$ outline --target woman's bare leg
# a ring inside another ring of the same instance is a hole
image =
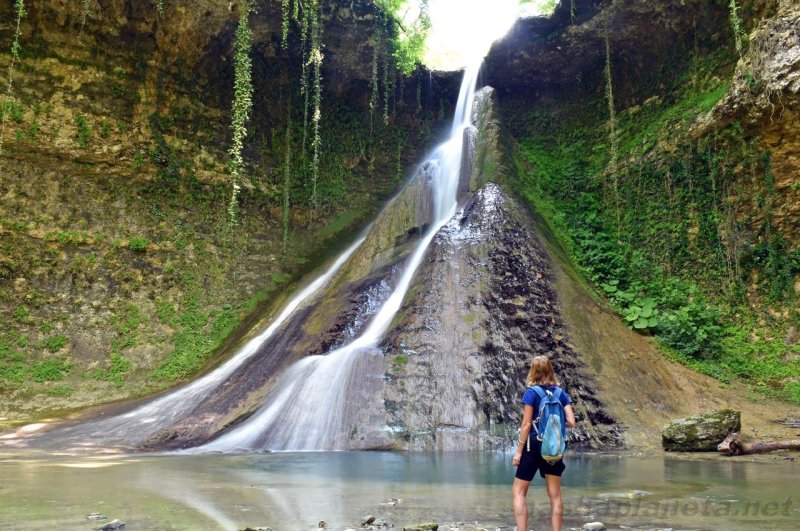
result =
[[[528,508],[526,502],[526,497],[530,481],[525,481],[515,477],[512,489],[514,514],[518,531],[527,531]]]
[[[560,485],[561,477],[547,474],[545,476],[547,493],[551,503],[551,519],[552,531],[561,531],[563,519],[563,501],[562,501]]]

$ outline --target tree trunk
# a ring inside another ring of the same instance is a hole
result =
[[[734,432],[729,435],[718,445],[717,449],[721,454],[730,456],[737,455],[744,455],[760,453],[783,449],[796,450],[800,450],[800,440],[776,441],[771,441],[747,444],[742,441],[740,432]]]

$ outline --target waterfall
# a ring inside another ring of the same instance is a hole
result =
[[[360,357],[379,353],[377,346],[401,306],[402,302],[434,236],[455,215],[462,162],[462,152],[466,128],[471,125],[473,104],[478,73],[481,65],[479,61],[466,68],[460,90],[449,139],[435,149],[422,168],[433,175],[433,187],[434,220],[404,263],[402,273],[391,294],[363,332],[349,343],[324,355],[309,356],[297,362],[286,371],[275,385],[265,405],[239,427],[197,449],[202,451],[263,450],[333,450],[346,448],[349,431],[347,421],[352,412],[348,410],[347,394],[354,367]]]
[[[61,428],[55,432],[55,438],[45,438],[43,445],[64,448],[71,442],[79,447],[110,446],[117,444],[135,446],[157,431],[174,423],[190,413],[200,401],[220,385],[258,351],[259,347],[269,339],[299,307],[310,302],[321,288],[327,284],[365,240],[362,236],[342,253],[326,271],[293,297],[279,314],[262,333],[248,341],[233,357],[206,375],[176,390],[162,396],[126,413]]]
[[[481,65],[480,60],[466,69],[460,90],[449,139],[437,147],[419,169],[432,205],[430,216],[423,224],[427,228],[398,267],[392,284],[391,291],[377,310],[363,326],[354,322],[351,327],[358,334],[348,343],[323,355],[306,356],[287,368],[270,387],[264,405],[239,426],[193,451],[269,450],[326,450],[347,448],[355,409],[348,400],[348,390],[352,390],[354,373],[380,351],[377,347],[398,311],[435,235],[455,215],[459,182],[464,169],[463,149],[471,121],[477,76]],[[325,298],[319,294],[357,256],[356,251],[374,233],[370,227],[366,235],[354,243],[320,276],[294,296],[264,331],[250,340],[230,359],[208,374],[176,390],[149,401],[127,412],[73,424],[57,426],[52,430],[18,437],[14,435],[3,436],[0,445],[64,449],[111,447],[119,446],[133,448],[200,415],[204,419],[200,404],[213,399],[214,393],[235,381],[235,377],[251,362],[296,319],[302,319],[301,308],[307,309]]]

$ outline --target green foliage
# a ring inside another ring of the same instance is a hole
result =
[[[68,375],[72,368],[70,364],[63,360],[53,359],[48,359],[33,365],[30,372],[30,378],[37,383],[41,383],[51,381],[61,381]]]
[[[715,80],[713,76],[690,69],[689,78],[678,82],[679,89],[665,97],[618,114],[619,153],[618,196],[608,193],[604,185],[613,149],[606,125],[605,101],[590,102],[573,114],[552,115],[544,111],[504,107],[504,122],[519,138],[518,178],[515,183],[519,191],[542,214],[582,273],[602,289],[625,323],[636,330],[656,336],[667,356],[724,381],[739,377],[767,393],[793,398],[791,382],[800,372],[790,353],[793,347],[776,338],[779,334],[755,317],[754,309],[742,305],[746,289],[757,288],[751,296],[796,312],[795,282],[800,270],[800,253],[772,228],[771,209],[776,194],[768,156],[764,156],[757,139],[747,139],[738,123],[702,139],[691,139],[687,132],[698,115],[712,109],[728,90],[727,82],[711,84],[694,79]],[[740,175],[763,179],[763,192],[755,199],[761,210],[760,221],[737,219],[730,196],[747,197]]]
[[[16,307],[13,313],[13,316],[16,321],[20,323],[28,323],[31,319],[29,310],[23,305]]]
[[[5,102],[4,109],[0,109],[5,120],[6,115],[17,123],[21,123],[24,118],[24,107],[13,100],[9,100]]]
[[[400,369],[406,366],[409,360],[407,355],[396,355],[393,359],[393,363],[396,368]]]
[[[90,139],[92,132],[91,128],[88,124],[85,117],[82,115],[78,115],[76,118],[77,135],[76,139],[79,147],[84,148],[86,147],[89,139]]]
[[[133,167],[134,170],[138,170],[142,168],[144,164],[144,153],[142,152],[137,152],[134,154]]]
[[[45,340],[43,344],[44,348],[45,348],[52,353],[56,353],[57,352],[67,345],[68,341],[67,337],[63,335],[56,335]]]
[[[115,335],[111,342],[111,350],[105,367],[93,370],[92,375],[95,379],[108,381],[118,387],[123,387],[125,375],[132,369],[132,362],[125,357],[123,352],[135,346],[138,342],[139,328],[148,321],[137,306],[129,303],[120,314],[116,314],[112,317],[111,322]]]
[[[73,394],[75,390],[74,388],[68,385],[55,385],[47,389],[48,393],[54,396],[59,396],[64,397],[69,396]]]
[[[128,243],[128,249],[139,252],[145,252],[149,246],[149,242],[146,238],[142,237],[136,237],[130,239]]]
[[[157,367],[152,376],[155,380],[163,382],[173,382],[187,379],[202,369],[211,353],[221,345],[224,340],[228,337],[240,320],[238,313],[229,306],[219,309],[213,309],[207,312],[201,309],[196,299],[192,299],[188,301],[186,310],[177,316],[176,325],[180,328],[173,338],[175,346],[174,351]]]
[[[113,384],[117,387],[122,387],[125,381],[124,378],[126,373],[130,371],[132,367],[132,363],[119,352],[113,352],[108,356],[107,367],[95,370],[93,373],[94,378],[98,380],[105,380]]]
[[[550,16],[554,13],[557,6],[558,6],[559,0],[518,0],[520,5],[529,4],[535,1],[539,4],[539,12],[543,16]],[[574,3],[571,8],[574,12]]]
[[[403,14],[409,7],[409,0],[378,0],[377,3],[386,18],[384,22],[384,27],[391,45],[391,52],[395,66],[399,72],[406,76],[410,75],[419,63],[425,50],[425,44],[431,28],[431,23],[428,8],[428,0],[417,0],[416,5],[417,17],[411,22],[407,24],[402,20]]]
[[[83,245],[89,240],[90,236],[89,234],[81,231],[67,230],[49,234],[47,239],[54,239],[63,245]]]
[[[23,383],[27,378],[29,374],[29,370],[26,361],[26,355],[22,352],[15,350],[17,346],[10,335],[0,333],[0,389],[5,385],[17,386]]]

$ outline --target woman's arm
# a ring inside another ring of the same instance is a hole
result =
[[[514,466],[518,466],[521,458],[522,452],[528,439],[528,437],[532,428],[533,412],[533,408],[531,405],[525,404],[523,410],[523,415],[517,449],[512,461]]]
[[[571,405],[566,405],[564,409],[566,420],[566,426],[569,428],[574,428],[576,425],[576,420],[573,409]]]

